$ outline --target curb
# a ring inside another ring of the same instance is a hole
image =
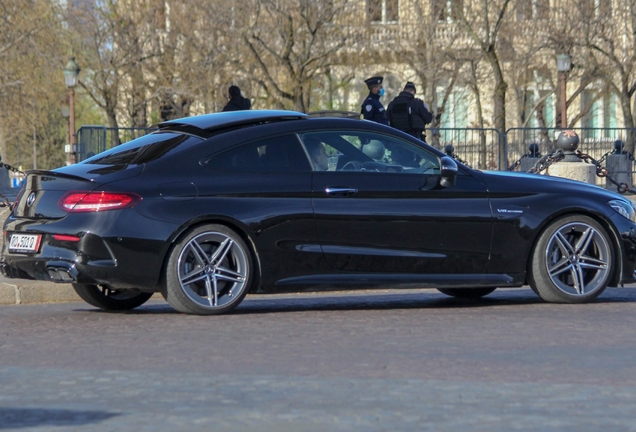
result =
[[[84,302],[74,290],[71,284],[67,284],[50,282],[18,279],[9,279],[0,275],[0,305],[38,304],[43,303],[70,302]],[[155,293],[151,299],[155,299],[164,300],[160,293]]]
[[[39,303],[66,302],[76,302],[81,300],[70,284],[61,284],[32,281],[28,281],[17,279],[12,279],[0,278],[0,305],[32,304]]]

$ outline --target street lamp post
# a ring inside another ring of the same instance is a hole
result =
[[[566,94],[567,74],[571,69],[571,61],[572,57],[568,54],[556,54],[557,68],[560,75],[561,109],[561,128],[567,128],[567,105]]]
[[[75,113],[74,92],[74,88],[77,86],[79,73],[81,69],[75,61],[75,57],[71,56],[64,69],[64,73],[66,85],[69,90],[69,113],[70,145],[66,152],[67,165],[75,164],[75,151],[76,147],[75,132]]]

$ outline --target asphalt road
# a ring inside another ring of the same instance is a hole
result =
[[[499,290],[480,301],[459,301],[430,290],[386,291],[264,296],[249,296],[232,314],[215,317],[180,315],[159,299],[129,313],[107,313],[82,303],[0,306],[0,430],[67,431],[527,431],[636,431],[636,289],[608,289],[596,303],[572,306],[542,303],[529,289]]]

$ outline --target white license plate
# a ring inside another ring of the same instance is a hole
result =
[[[17,234],[13,234],[10,239],[9,246],[9,251],[12,252],[23,252],[21,253],[38,252],[41,240],[41,235],[33,235]]]

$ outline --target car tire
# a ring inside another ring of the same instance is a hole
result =
[[[253,269],[251,253],[243,239],[234,231],[223,225],[211,224],[191,229],[175,243],[169,254],[165,269],[161,291],[167,302],[179,312],[201,315],[212,315],[225,313],[235,308],[243,299],[251,286]]]
[[[545,301],[557,303],[586,303],[598,297],[607,287],[613,273],[615,264],[613,244],[607,232],[596,220],[584,215],[573,215],[558,219],[545,228],[535,246],[531,258],[528,281],[533,290]]]
[[[497,288],[467,288],[447,289],[437,288],[438,291],[446,295],[462,299],[477,299],[487,295],[495,291]]]
[[[142,305],[152,297],[153,293],[141,291],[137,289],[113,289],[106,285],[84,284],[73,283],[72,285],[74,290],[84,301],[93,306],[107,310],[130,310]]]

